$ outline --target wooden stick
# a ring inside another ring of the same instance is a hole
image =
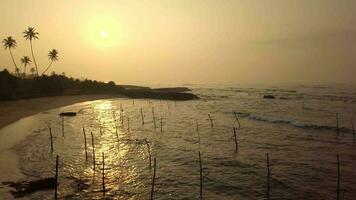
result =
[[[131,118],[127,117],[128,124],[128,128],[127,129],[129,133],[130,131],[130,119]]]
[[[149,169],[151,169],[151,155],[150,146],[146,138],[145,142],[146,144],[149,157]]]
[[[337,155],[337,200],[340,200],[340,164],[339,155]]]
[[[163,119],[161,115],[160,122],[160,131],[163,132]]]
[[[82,131],[83,129],[84,140],[85,148],[85,152],[86,162],[88,160],[87,147],[86,136],[85,129],[83,126]]]
[[[103,195],[105,198],[105,190],[106,192],[105,185],[105,161],[104,152],[102,152],[102,183]]]
[[[336,113],[336,128],[337,136],[339,136],[339,115],[340,114]]]
[[[91,134],[92,146],[93,152],[92,150],[93,164],[93,169],[95,173],[95,150],[94,137],[92,131]]]
[[[199,126],[197,118],[196,121],[196,131],[199,132]]]
[[[203,180],[202,171],[203,173],[202,169],[201,154],[199,150],[199,160],[200,174],[200,198],[202,198],[203,194]]]
[[[149,199],[153,200],[154,190],[155,183],[156,171],[157,166],[156,165],[156,158],[154,158],[154,172],[152,180],[151,196],[151,198]]]
[[[141,109],[141,114],[142,124],[143,126],[145,122],[144,121],[144,116],[142,108]]]
[[[270,164],[269,159],[269,155],[267,152],[266,156],[267,160],[267,188],[266,199],[269,200],[270,198]]]
[[[58,190],[58,169],[59,165],[58,164],[58,160],[59,156],[57,154],[56,159],[56,166],[55,181],[55,195],[54,199],[57,200],[58,198],[57,192]]]
[[[157,128],[156,123],[156,119],[154,109],[154,107],[152,107],[152,113],[153,117],[154,129],[156,129]]]
[[[50,135],[50,141],[51,149],[51,153],[53,153],[53,138],[51,130],[51,127],[48,127]]]
[[[235,153],[239,152],[238,151],[238,145],[237,141],[236,128],[235,127],[233,128],[235,143]]]
[[[240,129],[241,125],[237,114],[234,110],[233,113],[237,122],[238,122],[238,129]]]
[[[213,119],[212,119],[210,114],[208,114],[209,119],[211,123],[211,127],[213,127],[214,126],[213,121]]]

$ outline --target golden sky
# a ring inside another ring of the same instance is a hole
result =
[[[125,84],[174,84],[197,83],[240,84],[311,84],[356,83],[356,0],[186,0],[0,0],[0,36],[1,40],[7,36],[12,36],[17,40],[18,46],[13,52],[18,64],[21,57],[25,55],[31,56],[28,42],[23,39],[22,32],[29,26],[35,27],[40,34],[40,40],[33,41],[36,59],[42,72],[48,63],[47,52],[53,48],[58,49],[60,58],[50,71],[63,72],[73,77],[88,78]],[[0,53],[0,69],[7,68],[14,70],[8,51],[1,48]]]

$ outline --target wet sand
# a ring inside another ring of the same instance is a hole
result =
[[[123,95],[73,95],[69,96],[63,96],[47,97],[28,99],[23,99],[14,101],[10,101],[0,102],[0,129],[7,125],[20,119],[43,111],[76,103],[86,101],[101,99],[113,98],[124,97]]]

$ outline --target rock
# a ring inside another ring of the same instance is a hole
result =
[[[58,115],[62,116],[76,116],[77,115],[76,112],[63,112]]]
[[[264,95],[263,98],[266,99],[275,99],[276,97],[272,95]]]

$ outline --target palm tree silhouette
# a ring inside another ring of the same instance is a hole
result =
[[[23,64],[24,68],[24,76],[26,76],[26,66],[30,64],[31,62],[30,58],[27,56],[23,56],[21,59],[21,63]]]
[[[52,63],[58,60],[58,51],[55,49],[51,49],[53,50],[49,51],[48,56],[51,61],[50,62],[48,66],[42,74],[43,76],[47,70],[51,67]]]
[[[24,33],[23,31],[24,37],[26,40],[30,40],[30,44],[32,56],[33,61],[35,65],[37,76],[39,75],[38,73],[38,69],[36,61],[34,56],[33,49],[32,40],[39,39],[38,37],[39,33],[35,31],[37,30],[36,29],[32,27],[28,27],[26,31],[25,29]]]
[[[35,68],[32,67],[30,70],[30,71],[33,76],[35,72]]]
[[[15,61],[12,53],[12,49],[15,49],[17,45],[16,41],[10,36],[6,37],[8,38],[3,39],[3,45],[5,49],[9,49],[10,54],[14,65],[15,66],[15,70],[17,73],[20,78],[20,76],[19,71],[16,71],[17,68],[18,70],[18,68]]]
[[[15,71],[18,75],[20,78],[20,70],[17,66],[15,69]]]

